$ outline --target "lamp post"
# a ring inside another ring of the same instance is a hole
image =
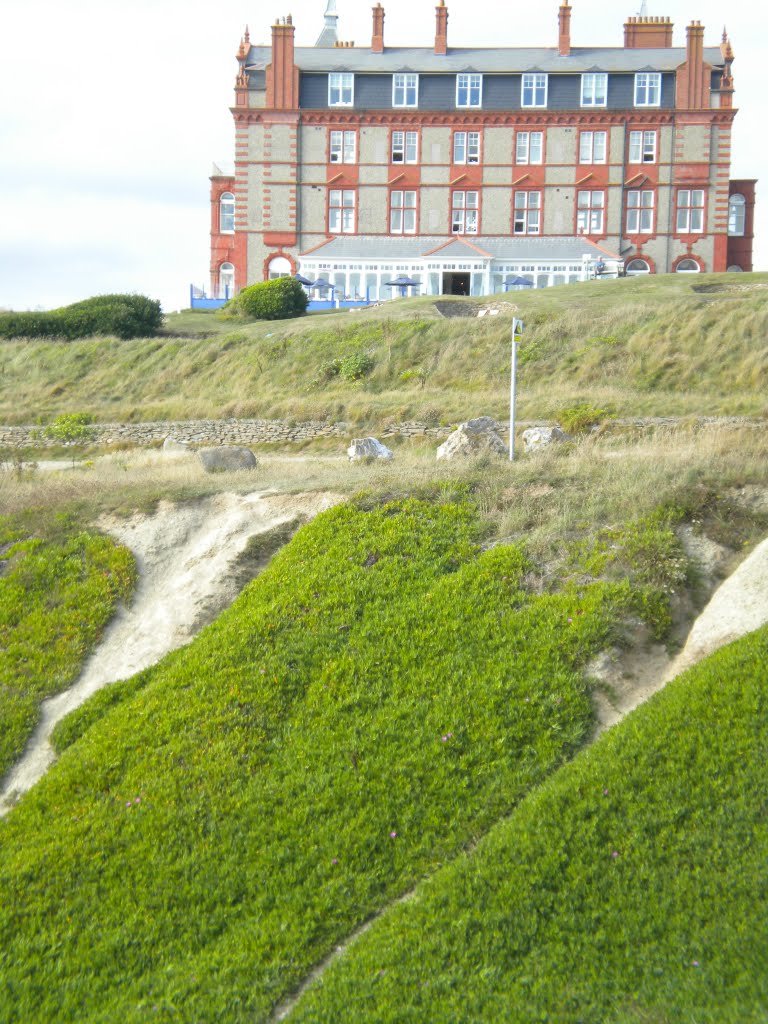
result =
[[[513,317],[512,328],[511,359],[510,402],[510,432],[509,455],[510,461],[514,461],[515,447],[516,390],[517,354],[517,343],[522,338],[523,326],[523,321]]]

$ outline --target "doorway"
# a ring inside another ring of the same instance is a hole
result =
[[[442,283],[442,295],[459,295],[468,296],[470,293],[470,272],[444,272]]]

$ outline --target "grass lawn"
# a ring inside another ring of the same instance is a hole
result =
[[[72,516],[48,514],[38,509],[35,514],[0,515],[0,778],[8,770],[21,753],[36,724],[41,700],[67,688],[77,677],[87,654],[95,645],[119,601],[129,599],[135,580],[135,565],[129,552],[101,534],[81,528]]]
[[[64,722],[58,737],[62,759],[0,824],[0,1018],[4,1021],[267,1021],[273,1008],[328,951],[375,912],[473,843],[580,746],[592,726],[592,708],[581,669],[593,654],[615,640],[627,615],[656,606],[640,582],[594,582],[559,593],[535,593],[522,584],[528,561],[516,546],[479,550],[484,524],[470,503],[362,502],[335,508],[304,528],[227,612],[192,643],[134,679],[101,692]],[[655,524],[652,535],[663,541],[669,529]]]
[[[290,1019],[297,1023],[463,1021],[651,1024],[763,1024],[768,1018],[768,893],[765,888],[768,850],[768,627],[722,650],[675,681],[536,790],[468,856],[462,856],[421,886],[414,900],[394,908],[325,973],[322,983],[304,997]]]

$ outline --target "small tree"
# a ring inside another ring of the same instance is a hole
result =
[[[75,445],[79,446],[88,444],[95,439],[95,430],[91,425],[93,421],[92,415],[85,413],[61,414],[50,424],[45,427],[41,432],[42,437],[53,440],[65,446]],[[74,467],[75,459],[73,454],[72,462]]]

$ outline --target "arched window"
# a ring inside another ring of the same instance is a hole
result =
[[[633,259],[626,265],[626,274],[629,276],[633,276],[650,273],[650,266],[644,259]]]
[[[226,262],[221,264],[219,271],[219,298],[229,299],[233,297],[235,293],[235,269],[233,264]]]
[[[727,272],[743,272],[743,267],[734,264],[727,267]]]
[[[234,233],[235,223],[235,198],[233,194],[229,192],[223,192],[220,197],[220,222],[219,227],[221,233]]]
[[[278,278],[291,276],[291,264],[287,258],[280,256],[276,256],[270,260],[268,268],[268,277],[270,281]]]
[[[728,236],[743,236],[745,232],[746,201],[743,195],[739,194],[732,194],[729,198]]]
[[[680,261],[675,268],[675,272],[680,273],[698,273],[702,270],[696,260],[689,258],[687,258]]]

